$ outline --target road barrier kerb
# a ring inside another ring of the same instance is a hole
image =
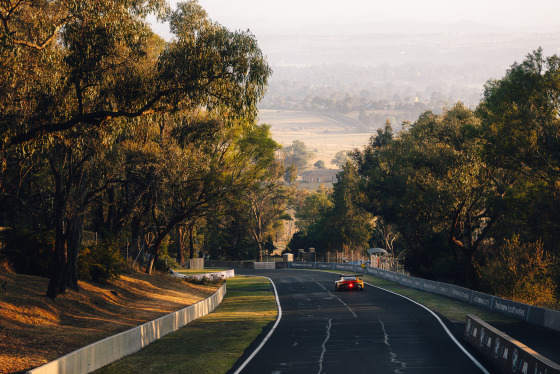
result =
[[[87,374],[138,351],[154,341],[185,326],[190,322],[211,312],[221,303],[227,292],[225,282],[215,293],[206,299],[177,311],[118,334],[106,338],[70,353],[46,364],[31,370],[26,374]]]
[[[560,374],[560,366],[529,348],[520,342],[512,338],[506,334],[486,323],[474,315],[467,314],[464,335],[466,340],[473,348],[479,352],[490,362],[503,373],[537,373]]]
[[[198,280],[205,279],[212,280],[221,279],[225,279],[235,277],[235,270],[229,270],[216,272],[197,274],[182,274],[174,271],[170,269],[170,276],[188,279],[194,279]]]
[[[522,320],[535,325],[555,330],[560,332],[560,312],[548,309],[540,308],[482,293],[451,284],[426,280],[378,268],[374,268],[367,266],[363,268],[359,265],[342,263],[287,262],[288,267],[296,269],[328,269],[350,271],[373,275],[388,280],[401,284],[401,285],[449,297],[517,319]]]

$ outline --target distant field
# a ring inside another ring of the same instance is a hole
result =
[[[260,110],[259,115],[259,123],[265,123],[270,125],[273,138],[284,147],[292,144],[294,140],[301,140],[307,145],[308,149],[315,152],[315,156],[311,163],[312,164],[319,160],[324,160],[328,168],[336,168],[330,162],[339,150],[351,150],[362,147],[367,144],[375,129],[367,133],[359,132],[355,119],[339,115],[335,118],[331,118],[318,113],[278,110]]]

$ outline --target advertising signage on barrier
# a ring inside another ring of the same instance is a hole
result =
[[[423,280],[422,289],[426,290],[427,291],[435,293],[437,292],[438,282],[426,280]]]
[[[298,268],[311,268],[313,267],[313,263],[299,262],[291,262],[290,265],[291,267]]]
[[[446,296],[450,296],[451,288],[450,284],[438,282],[437,293]]]
[[[474,291],[472,293],[472,303],[473,305],[487,309],[492,309],[492,306],[494,297],[491,295],[486,294]]]
[[[461,287],[453,285],[451,285],[450,297],[461,300],[465,302],[470,303],[472,295],[472,291],[468,289]]]
[[[402,274],[400,274],[399,277],[399,283],[408,286],[412,286],[412,278],[409,276]]]
[[[527,320],[529,312],[529,305],[516,302],[496,297],[495,297],[493,301],[492,310],[497,311],[503,314],[519,319]]]
[[[538,374],[560,374],[560,368],[558,365],[528,348],[522,344],[484,322],[473,315],[467,315],[464,334],[466,339],[470,345],[482,354],[494,367],[499,368],[503,373]]]

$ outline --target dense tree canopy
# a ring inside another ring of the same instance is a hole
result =
[[[133,248],[148,247],[151,255],[148,271],[157,259],[161,245],[175,228],[205,214],[209,205],[242,193],[264,176],[264,172],[274,160],[275,143],[270,139],[268,128],[255,126],[257,103],[262,97],[271,71],[254,38],[249,32],[231,31],[209,19],[205,11],[195,0],[182,3],[172,12],[162,0],[42,1],[0,3],[0,126],[3,157],[1,180],[2,225],[20,230],[22,226],[54,234],[54,255],[50,266],[51,279],[47,295],[54,298],[68,287],[77,288],[77,261],[84,224],[102,235],[103,240],[117,240],[125,232],[131,232]],[[145,18],[153,13],[168,21],[175,36],[172,42],[165,42],[152,33]]]
[[[355,173],[351,164],[345,166],[329,198],[332,205],[321,205],[317,195],[299,207],[296,216],[302,220],[296,224],[302,230],[294,237],[293,244],[322,247],[347,245],[357,249],[364,240],[383,246],[392,253],[404,258],[405,269],[414,275],[453,282],[518,300],[549,307],[558,304],[560,289],[560,274],[558,263],[560,252],[560,189],[559,139],[560,59],[556,56],[545,58],[539,49],[527,56],[525,61],[513,65],[502,79],[488,82],[480,105],[474,111],[459,103],[438,114],[429,111],[421,114],[413,124],[408,124],[396,135],[389,122],[372,137],[365,149],[352,151],[351,157],[357,169]],[[357,218],[364,216],[360,209],[371,213],[370,220]],[[309,222],[309,211],[315,216]]]

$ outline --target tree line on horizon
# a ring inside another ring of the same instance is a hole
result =
[[[291,248],[314,248],[320,252],[336,252],[375,247],[386,248],[393,256],[402,258],[405,269],[415,276],[458,284],[511,299],[541,306],[557,308],[560,298],[560,114],[560,60],[559,56],[544,57],[540,49],[529,54],[523,62],[513,64],[502,79],[487,82],[482,100],[476,109],[470,109],[460,102],[438,114],[426,110],[414,123],[404,123],[401,131],[395,133],[389,123],[372,137],[365,148],[351,152],[352,161],[345,165],[331,191],[320,189],[303,200],[296,213],[300,230],[292,239]]]

